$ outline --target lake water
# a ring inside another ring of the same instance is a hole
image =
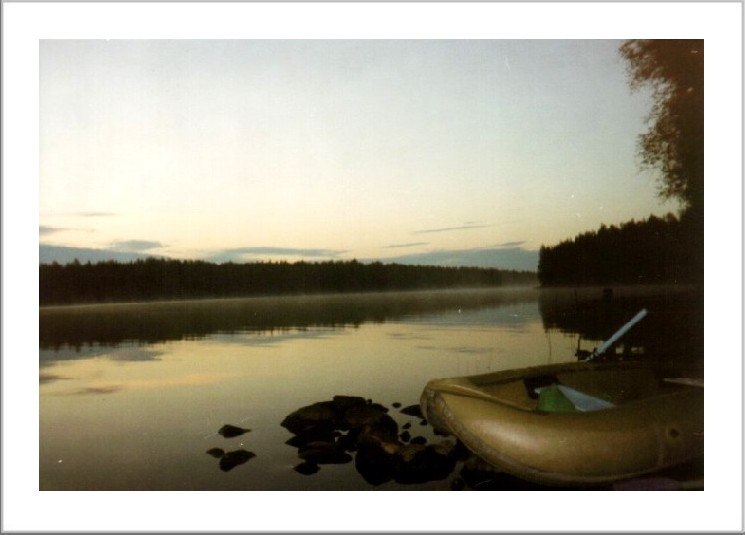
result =
[[[462,461],[447,475],[433,480],[370,482],[352,461],[317,465],[315,473],[300,474],[298,448],[286,442],[294,436],[280,425],[285,417],[301,407],[338,396],[359,396],[388,408],[400,430],[433,444],[454,439],[437,435],[426,422],[399,409],[417,404],[424,385],[432,378],[468,375],[541,364],[574,361],[577,348],[591,350],[645,306],[650,315],[624,337],[616,351],[640,358],[676,360],[703,367],[703,306],[701,296],[687,289],[667,288],[562,289],[507,288],[503,289],[238,299],[164,303],[47,307],[40,309],[40,490],[438,490],[479,488],[464,476]],[[228,439],[217,432],[226,423],[251,431]],[[207,451],[239,452],[229,464]]]

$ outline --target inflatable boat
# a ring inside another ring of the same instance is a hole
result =
[[[638,477],[701,458],[704,451],[704,391],[702,378],[681,375],[639,362],[600,362],[589,361],[540,366],[473,376],[431,380],[425,387],[420,402],[422,413],[437,430],[455,435],[471,451],[498,469],[524,479],[545,485],[566,486],[592,486]]]

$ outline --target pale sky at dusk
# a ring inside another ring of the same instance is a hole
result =
[[[45,40],[40,41],[40,243],[215,260],[377,259],[449,264],[506,262],[505,267],[535,268],[538,248],[599,227],[677,210],[675,203],[660,204],[653,173],[640,172],[635,146],[651,104],[647,92],[631,92],[616,40]]]

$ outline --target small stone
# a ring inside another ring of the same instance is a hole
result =
[[[223,449],[219,448],[212,448],[206,451],[206,453],[216,458],[218,458],[222,457],[225,453]]]
[[[246,429],[235,426],[227,424],[218,429],[218,434],[219,434],[226,438],[230,438],[242,435],[250,431],[250,429]]]
[[[400,410],[401,413],[411,416],[415,416],[423,419],[423,415],[421,409],[419,405],[410,405]]]
[[[226,472],[240,465],[245,463],[257,454],[241,449],[225,453],[220,460],[220,469]]]
[[[307,461],[302,463],[300,463],[292,469],[303,475],[311,475],[316,473],[321,469],[317,464],[312,462]]]

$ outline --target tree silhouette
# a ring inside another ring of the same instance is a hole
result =
[[[668,214],[664,219],[651,215],[647,220],[626,222],[617,227],[602,225],[598,231],[587,231],[552,247],[542,246],[539,254],[538,279],[543,286],[566,285],[689,283],[698,282],[702,273],[698,257],[690,251],[692,231],[687,221]]]
[[[653,104],[648,120],[650,129],[639,137],[639,151],[643,164],[661,169],[663,175],[660,195],[664,198],[678,198],[682,203],[684,209],[703,215],[704,177],[704,40],[628,40],[620,48],[620,53],[627,61],[631,88],[635,90],[645,86],[652,87]]]
[[[150,258],[127,263],[112,261],[82,264],[77,261],[66,265],[52,264],[40,264],[40,305],[54,304],[224,297],[407,290],[424,289],[477,287],[489,287],[513,284],[533,284],[537,281],[535,272],[468,267],[420,266],[380,263],[364,264],[356,260],[313,263],[264,262],[240,264],[231,263],[219,264],[191,260],[187,261]]]

